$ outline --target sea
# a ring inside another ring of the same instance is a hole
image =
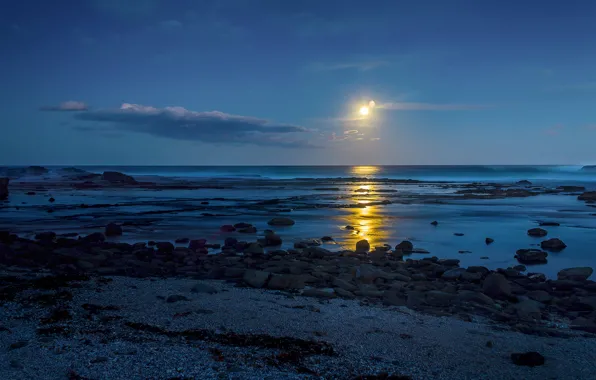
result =
[[[178,189],[127,188],[75,190],[68,186],[37,191],[31,196],[18,184],[58,180],[63,173],[64,166],[48,166],[49,173],[36,177],[25,176],[11,181],[11,194],[8,200],[0,204],[0,229],[8,229],[25,236],[48,230],[63,233],[77,232],[83,235],[101,230],[108,222],[124,223],[124,236],[115,239],[128,242],[147,241],[174,241],[179,238],[206,239],[213,243],[222,243],[228,237],[251,241],[263,236],[264,230],[273,228],[283,239],[282,249],[291,248],[297,241],[331,236],[334,240],[322,246],[333,251],[354,248],[357,241],[367,239],[372,246],[395,245],[404,240],[411,240],[416,247],[427,250],[429,254],[411,254],[413,259],[429,256],[459,259],[462,266],[483,265],[492,269],[517,265],[514,252],[522,248],[538,248],[542,239],[528,236],[526,231],[544,221],[560,223],[558,227],[547,227],[548,237],[558,237],[568,245],[562,252],[549,252],[548,264],[528,266],[528,271],[544,273],[553,278],[560,269],[578,266],[596,267],[596,206],[577,199],[578,193],[546,194],[523,198],[487,199],[465,199],[453,196],[458,186],[474,183],[514,184],[519,181],[530,181],[532,185],[553,188],[563,185],[583,186],[588,190],[596,190],[596,170],[578,166],[369,166],[74,166],[89,172],[119,171],[144,181],[180,180],[201,184],[198,188]],[[250,222],[258,228],[256,236],[219,232],[220,225]],[[290,217],[297,223],[289,227],[271,227],[266,222],[274,216]],[[104,205],[99,208],[84,208],[80,205]],[[485,243],[487,236],[495,240],[490,246]]]

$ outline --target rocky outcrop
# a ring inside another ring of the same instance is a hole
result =
[[[0,200],[6,199],[7,198],[9,194],[8,187],[9,182],[9,178],[0,178]]]
[[[105,171],[102,175],[102,179],[111,183],[128,184],[136,184],[138,183],[133,177],[119,172],[113,171]]]
[[[578,200],[589,201],[596,201],[596,191],[588,191],[590,192],[585,192],[578,196]]]

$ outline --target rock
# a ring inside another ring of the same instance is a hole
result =
[[[540,302],[530,299],[525,299],[515,304],[514,303],[514,308],[519,318],[524,321],[534,321],[541,320],[541,309],[543,306]]]
[[[332,255],[332,252],[326,249],[319,247],[308,247],[310,248],[306,248],[303,252],[304,255],[310,258],[321,259],[325,258],[327,256]]]
[[[516,252],[515,258],[521,263],[524,264],[540,264],[547,263],[547,259],[548,253],[537,249],[521,249]]]
[[[354,299],[355,297],[355,295],[351,292],[347,290],[340,288],[335,288],[334,290],[337,295],[338,296],[342,298],[349,299]]]
[[[46,168],[41,166],[39,166],[33,165],[35,166],[31,166],[27,167],[26,172],[27,174],[34,175],[43,175],[48,173],[50,171]]]
[[[425,297],[425,301],[428,305],[435,306],[448,306],[456,299],[456,294],[439,291],[433,290],[426,292]]]
[[[454,235],[460,237],[465,235],[462,233],[454,233]]]
[[[273,274],[269,280],[266,288],[279,290],[292,289],[300,289],[304,288],[305,283],[303,277],[299,275],[285,274]]]
[[[35,235],[35,239],[40,241],[47,242],[52,242],[56,237],[56,233],[54,232],[48,231],[50,232],[45,232],[39,233]]]
[[[94,243],[101,242],[105,241],[105,236],[103,233],[97,232],[88,235],[80,239],[83,241],[89,243]]]
[[[493,298],[497,298],[508,297],[511,295],[511,286],[505,277],[501,274],[496,273],[492,273],[487,276],[483,282],[483,293]]]
[[[276,226],[290,226],[295,224],[295,221],[290,218],[284,217],[278,217],[271,219],[268,223],[269,225]]]
[[[532,367],[544,365],[545,359],[540,353],[536,352],[528,352],[524,353],[511,353],[511,359],[514,364],[520,366],[527,366]]]
[[[334,239],[332,237],[328,236],[323,236],[321,239],[321,241],[326,242],[334,241]]]
[[[265,245],[268,246],[278,246],[282,244],[282,240],[280,236],[274,233],[270,233],[265,236]]]
[[[560,223],[554,222],[540,222],[539,225],[542,226],[560,226]]]
[[[257,231],[256,227],[252,226],[249,227],[237,229],[237,232],[246,234],[251,233],[256,233]]]
[[[358,287],[347,281],[338,278],[334,279],[334,280],[332,284],[334,287],[343,289],[352,292],[358,289]]]
[[[264,254],[264,250],[262,246],[260,244],[256,243],[251,243],[246,249],[245,247],[244,253],[250,255],[262,255]]]
[[[304,249],[304,248],[320,246],[321,244],[320,240],[314,239],[305,239],[307,240],[303,240],[294,243],[294,248],[299,249]]]
[[[227,267],[229,268],[225,268],[223,275],[226,278],[242,278],[244,275],[247,269],[241,268]]]
[[[248,285],[255,288],[260,288],[264,287],[270,275],[269,272],[254,270],[247,270],[243,277],[243,281]]]
[[[190,240],[189,242],[188,249],[194,251],[205,248],[207,241],[206,239],[197,239],[193,240]]]
[[[331,298],[335,298],[336,294],[334,289],[321,289],[311,288],[309,289],[305,289],[302,293],[303,296],[321,298],[327,299]]]
[[[542,303],[549,303],[552,299],[553,297],[547,292],[543,290],[535,290],[527,293],[526,296],[531,299]]]
[[[541,242],[541,248],[553,251],[560,251],[567,247],[565,243],[561,240],[557,238],[552,238]]]
[[[236,231],[236,228],[232,225],[223,225],[220,227],[220,231],[223,232],[232,232]]]
[[[190,239],[188,238],[179,238],[175,240],[175,243],[180,244],[185,244],[190,242]]]
[[[558,280],[586,281],[593,273],[593,269],[589,267],[575,267],[571,268],[564,269],[558,272],[557,276]]]
[[[485,240],[485,244],[488,245],[492,244],[494,241],[494,239],[487,237]]]
[[[489,269],[483,266],[471,266],[467,268],[467,271],[471,273],[481,273],[482,275],[483,276],[489,273],[490,271]]]
[[[344,227],[346,230],[353,230],[356,228],[352,227],[354,226],[348,225]]]
[[[441,275],[441,279],[442,278],[449,281],[454,281],[460,279],[462,275],[466,272],[466,268],[456,268],[454,269],[448,270]]]
[[[468,271],[464,271],[461,276],[461,280],[468,282],[477,282],[481,280],[483,276],[482,273],[473,273]]]
[[[519,272],[525,272],[527,269],[525,265],[517,265],[513,267],[513,269]]]
[[[238,242],[238,240],[234,238],[229,237],[225,239],[224,243],[224,247],[234,247]]]
[[[171,242],[156,242],[155,245],[158,250],[159,251],[165,253],[171,253],[174,251],[175,247]]]
[[[109,223],[105,228],[105,236],[119,236],[123,234],[122,228],[121,226],[114,223]]]
[[[396,245],[395,250],[400,250],[405,253],[409,253],[413,251],[414,247],[412,242],[405,240]]]
[[[400,293],[396,291],[392,290],[388,290],[383,293],[383,303],[384,305],[393,306],[406,306],[407,302],[406,297]]]
[[[181,301],[188,301],[190,300],[186,297],[182,295],[171,295],[167,297],[166,302],[169,303],[173,303]]]
[[[9,182],[9,178],[3,177],[4,178],[0,178],[0,200],[4,200],[4,199],[8,198],[9,193],[8,186]]]
[[[411,291],[407,293],[406,306],[409,308],[415,308],[420,306],[424,304],[425,302],[425,295],[423,292],[419,291]]]
[[[438,261],[439,264],[449,267],[454,266],[459,266],[460,260],[456,259],[443,259]]]
[[[253,227],[253,225],[248,223],[241,222],[233,225],[234,228],[238,229],[242,229],[246,228]]]
[[[132,177],[119,172],[113,171],[105,171],[102,175],[102,179],[109,182],[113,183],[132,184],[137,184],[137,181]]]
[[[436,226],[438,225],[438,222],[436,221],[434,221],[430,223],[431,225]]]
[[[51,197],[47,200],[51,203],[55,202],[55,198]]]
[[[541,228],[531,228],[533,229],[529,229],[527,232],[528,235],[534,237],[543,237],[547,235],[548,233],[547,231]]]
[[[578,196],[578,200],[589,201],[596,201],[596,191],[592,191],[588,192],[585,192],[582,194]]]
[[[495,304],[493,299],[482,293],[477,291],[465,290],[460,290],[457,295],[457,301],[462,302],[470,302],[474,303],[487,305],[491,306]]]
[[[219,293],[217,289],[209,285],[200,282],[196,284],[191,288],[191,292],[194,293],[214,294]]]
[[[368,252],[370,249],[370,245],[368,241],[364,239],[365,240],[361,240],[356,243],[356,252],[362,253],[363,252]]]

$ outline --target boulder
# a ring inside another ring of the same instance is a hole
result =
[[[524,264],[540,264],[547,263],[547,259],[548,253],[537,249],[521,249],[516,252],[515,258],[521,263]]]
[[[407,303],[406,297],[402,294],[394,290],[388,290],[383,293],[383,303],[384,305],[393,306],[405,306]]]
[[[260,244],[256,243],[251,243],[246,249],[245,247],[244,253],[250,255],[262,255],[264,254],[264,250],[262,246]]]
[[[290,226],[295,224],[295,221],[290,218],[284,217],[278,217],[271,219],[268,223],[269,225],[276,226]]]
[[[105,236],[119,236],[123,234],[122,228],[120,225],[113,223],[109,223],[105,228]]]
[[[431,225],[436,226],[438,225],[438,221],[434,221],[430,223]]]
[[[461,276],[461,280],[468,282],[477,282],[481,280],[483,276],[483,274],[478,272],[474,273],[468,271],[464,271]]]
[[[280,236],[274,233],[270,233],[265,236],[265,245],[268,246],[278,246],[282,244],[282,240]]]
[[[533,229],[529,229],[527,232],[528,235],[534,237],[543,237],[547,235],[548,233],[547,231],[541,228],[531,228]]]
[[[527,293],[526,296],[531,299],[542,303],[549,303],[552,299],[553,297],[547,292],[543,290],[534,290]]]
[[[358,287],[347,281],[337,278],[333,281],[332,285],[334,286],[334,287],[343,289],[352,292],[358,289]]]
[[[236,231],[236,228],[232,225],[223,225],[220,227],[220,231],[223,232],[232,232]]]
[[[234,238],[230,237],[229,237],[225,239],[224,243],[224,247],[235,247],[238,242],[238,240]]]
[[[80,239],[83,241],[89,243],[94,243],[101,242],[105,241],[105,236],[103,233],[97,232],[88,235]]]
[[[299,249],[304,249],[304,248],[320,246],[322,242],[317,239],[305,239],[294,243],[294,248]]]
[[[488,245],[492,244],[494,241],[494,239],[487,237],[485,240],[485,244]]]
[[[406,253],[410,253],[412,252],[414,248],[413,243],[412,243],[409,241],[405,240],[396,245],[395,250],[398,251],[398,250],[403,252]]]
[[[482,275],[483,276],[489,273],[490,271],[489,269],[483,266],[471,266],[467,268],[467,271],[471,273],[481,273]]]
[[[342,298],[349,299],[354,299],[355,297],[355,295],[351,292],[347,290],[340,288],[335,288],[334,290],[337,295],[338,296]]]
[[[175,247],[171,242],[156,242],[156,244],[155,245],[158,250],[159,251],[165,253],[171,253],[174,251]]]
[[[332,255],[332,252],[326,249],[319,247],[307,247],[303,252],[304,255],[310,258],[321,259],[326,257],[327,256]]]
[[[0,200],[6,199],[8,197],[9,193],[8,189],[9,179],[9,178],[4,177],[6,178],[0,178]]]
[[[246,228],[253,227],[253,225],[248,223],[241,222],[233,225],[234,228],[238,229],[242,229]]]
[[[552,251],[560,251],[567,247],[565,243],[561,240],[557,238],[552,238],[541,242],[541,247],[542,249],[546,249]]]
[[[188,245],[188,249],[194,251],[205,248],[207,241],[206,239],[192,239],[194,240],[190,240]]]
[[[483,284],[483,293],[493,298],[497,298],[508,297],[511,295],[511,286],[507,279],[502,274],[496,273],[491,273],[484,279]]]
[[[466,272],[466,268],[456,268],[454,269],[448,270],[443,273],[441,277],[442,278],[446,280],[453,281],[460,279],[462,275]]]
[[[528,321],[541,320],[541,309],[545,306],[537,301],[530,299],[525,299],[513,305],[517,315],[520,319],[524,321]]]
[[[593,273],[593,269],[589,267],[575,267],[571,268],[564,269],[558,272],[557,276],[558,280],[586,281]]]
[[[240,233],[248,234],[249,233],[256,233],[257,231],[256,227],[252,226],[249,227],[236,229]]]
[[[456,299],[460,302],[470,302],[474,303],[487,305],[491,306],[495,304],[493,299],[482,293],[477,291],[465,290],[460,290],[457,295]]]
[[[278,290],[291,289],[300,289],[304,288],[305,283],[303,277],[299,275],[285,274],[273,274],[269,280],[266,288]]]
[[[132,176],[126,175],[122,173],[114,171],[105,171],[102,175],[102,179],[111,183],[133,184],[137,184],[137,182]]]
[[[585,192],[578,196],[578,200],[589,201],[596,201],[596,191],[588,191],[590,192]]]
[[[369,242],[365,239],[363,240],[361,240],[356,243],[356,252],[362,253],[363,252],[367,252],[370,250],[370,246]]]
[[[269,272],[254,270],[248,270],[244,273],[243,280],[247,285],[256,288],[260,288],[264,287],[270,275]]]
[[[426,292],[425,297],[425,301],[428,305],[435,306],[442,306],[440,307],[448,306],[456,299],[456,294],[433,290]]]

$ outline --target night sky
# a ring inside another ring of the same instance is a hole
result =
[[[299,0],[123,0],[0,0],[0,165],[204,165],[543,164],[596,164],[596,2],[588,0],[551,1],[435,0],[405,1]]]

